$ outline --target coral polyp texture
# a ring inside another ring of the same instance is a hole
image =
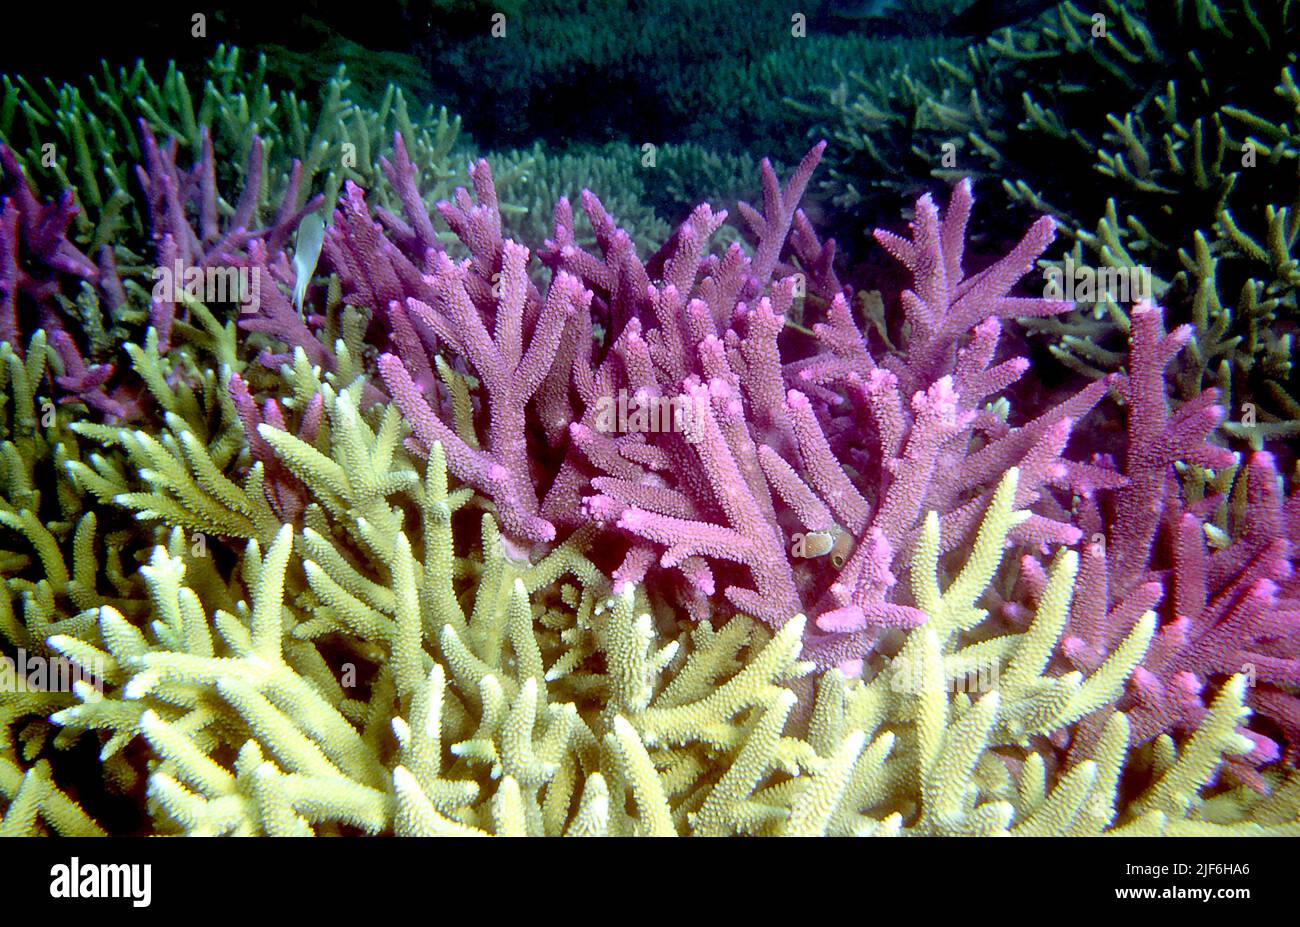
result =
[[[461,70],[448,93],[500,71],[484,106],[520,119],[494,151],[437,105],[407,106],[412,85],[355,93],[342,66],[319,80],[320,104],[273,91],[269,59],[223,45],[200,70],[109,67],[81,88],[10,74],[0,94],[0,835],[1300,836],[1300,497],[1286,385],[1294,310],[1294,205],[1229,212],[1234,118],[1273,171],[1296,161],[1290,122],[1244,111],[1203,80],[1195,114],[1172,109],[1187,64],[1153,41],[1166,19],[1119,2],[1104,5],[1117,32],[1092,38],[1069,2],[974,47],[967,68],[952,64],[953,31],[971,22],[923,3],[931,38],[844,34],[857,19],[817,8],[803,28],[826,33],[787,54],[755,13],[752,68],[676,68],[657,121],[677,122],[715,96],[728,115],[715,137],[696,124],[652,141],[610,135],[622,119],[600,109],[602,145],[559,146],[552,132],[520,138],[545,115],[544,91],[585,86],[621,45],[541,50],[509,70],[486,38],[435,42]],[[1167,69],[1164,164],[1148,157],[1152,97],[1100,130],[1059,81],[1059,118],[1026,93],[1027,134],[1046,132],[1071,151],[1095,130],[1130,153],[1096,153],[1126,196],[1096,203],[1068,165],[1037,162],[1031,181],[1010,166],[1013,113],[927,91],[921,77],[1005,96],[1048,63],[1086,52],[1108,85]],[[1075,262],[1133,270],[1147,257],[1158,267],[1153,291],[1077,300],[1059,284]],[[1224,12],[1204,3],[1187,42],[1229,37],[1285,58],[1249,6]],[[935,171],[921,140],[959,125],[979,169]],[[878,109],[834,91],[831,117],[814,100],[834,74],[882,96]],[[895,158],[886,144],[909,105],[922,108],[913,155]],[[1225,310],[1215,262],[1249,277],[1237,312]],[[512,42],[537,45],[562,16],[545,4]],[[1188,248],[1136,215],[1164,204],[1157,228],[1193,230]],[[866,152],[890,166],[870,187],[856,178]],[[1191,210],[1217,189],[1212,236]],[[733,125],[745,94],[762,96],[750,126]],[[802,141],[815,121],[837,122],[827,141]],[[771,140],[775,163],[732,143]],[[1288,63],[1277,97],[1297,100]],[[1187,206],[1176,191],[1189,182],[1204,195]],[[1238,416],[1243,390],[1265,410]]]

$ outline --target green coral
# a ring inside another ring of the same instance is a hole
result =
[[[563,152],[551,152],[539,142],[531,148],[489,156],[499,197],[516,206],[502,210],[504,233],[519,242],[542,242],[553,236],[553,205],[566,196],[574,209],[579,241],[585,248],[594,245],[594,237],[582,211],[580,195],[585,188],[599,196],[607,212],[617,217],[621,228],[628,232],[643,253],[669,237],[669,226],[647,202],[645,179],[651,171],[643,166],[642,153],[629,145],[612,143],[597,149],[570,148]]]
[[[897,206],[881,198],[927,174],[946,181],[974,175],[984,194],[1018,210],[1052,214],[1070,239],[1068,257],[1075,267],[1106,274],[1150,271],[1153,297],[1169,310],[1174,321],[1195,323],[1196,336],[1174,380],[1183,399],[1213,385],[1222,389],[1231,418],[1241,418],[1243,402],[1258,407],[1258,423],[1238,425],[1235,433],[1254,442],[1294,433],[1299,421],[1291,329],[1297,320],[1297,238],[1300,234],[1300,142],[1295,134],[1300,102],[1295,90],[1294,6],[1237,1],[1155,4],[1106,1],[1093,10],[1065,2],[1031,25],[1002,31],[960,57],[944,56],[890,78],[857,74],[831,92],[819,118],[838,144],[826,187],[860,227]],[[1094,378],[1121,365],[1128,322],[1124,301],[1103,293],[1082,296],[1075,315],[1025,323],[1046,338],[1057,361]]]
[[[693,142],[719,153],[736,150],[758,151],[792,163],[806,151],[806,115],[788,101],[812,103],[819,87],[834,82],[837,70],[860,69],[887,73],[899,65],[959,44],[953,40],[880,37],[871,30],[834,28],[835,3],[815,3],[797,9],[769,0],[751,5],[742,17],[724,0],[697,0],[657,6],[619,0],[596,6],[534,1],[504,18],[495,35],[488,14],[445,23],[431,41],[444,67],[439,88],[473,123],[517,146],[538,138],[603,144],[613,139],[636,145]],[[553,107],[555,98],[573,102],[569,108]]]
[[[738,200],[755,201],[760,196],[758,163],[744,154],[718,153],[694,143],[635,146],[614,141],[599,147],[575,145],[560,151],[549,150],[540,142],[530,148],[490,156],[499,197],[513,205],[502,207],[504,232],[518,242],[543,242],[553,235],[553,205],[566,196],[574,211],[579,245],[592,248],[595,240],[580,203],[584,189],[596,193],[605,209],[632,238],[641,254],[652,255],[669,237],[673,226],[684,219],[683,205],[709,202],[716,207],[732,209]],[[711,244],[722,249],[740,237],[735,228],[727,225]]]
[[[265,54],[250,63],[239,48],[220,46],[199,75],[188,76],[172,64],[159,79],[142,63],[114,71],[106,64],[83,85],[35,85],[20,76],[0,78],[0,138],[16,151],[29,177],[42,189],[76,188],[82,210],[77,219],[77,238],[92,250],[109,243],[119,250],[124,270],[143,260],[147,242],[147,207],[136,198],[132,167],[144,160],[137,121],[143,121],[160,139],[175,138],[184,156],[197,159],[205,127],[212,135],[219,189],[240,189],[255,135],[263,140],[263,161],[259,209],[273,211],[287,186],[293,159],[303,164],[297,206],[321,191],[329,204],[335,202],[343,183],[349,179],[368,189],[381,187],[379,157],[390,151],[394,132],[401,131],[429,205],[449,195],[464,173],[459,136],[460,120],[432,104],[412,113],[402,88],[390,82],[368,102],[354,101],[343,64],[321,86],[319,102],[314,106],[291,90],[274,95],[269,87]],[[53,145],[53,160],[45,157],[45,145]],[[375,189],[382,205],[387,191]]]

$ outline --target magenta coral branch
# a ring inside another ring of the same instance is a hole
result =
[[[762,285],[773,273],[793,222],[798,204],[825,150],[827,141],[819,141],[803,158],[783,190],[769,161],[764,158],[760,167],[764,206],[762,215],[747,204],[741,202],[738,207],[750,230],[759,242],[752,260],[751,275],[757,285]]]
[[[769,292],[743,296],[764,270],[734,246],[721,258],[701,258],[700,233],[711,228],[713,214],[697,209],[674,236],[661,267],[672,283],[650,281],[647,302],[619,311],[629,255],[609,233],[602,263],[571,246],[570,213],[561,207],[550,262],[582,274],[611,319],[630,317],[602,364],[577,363],[574,380],[588,405],[621,387],[708,407],[690,435],[626,434],[600,438],[588,411],[545,508],[563,524],[565,501],[587,478],[595,493],[583,496],[583,512],[664,550],[659,566],[672,570],[694,557],[713,563],[730,602],[774,624],[798,610],[814,615],[822,631],[852,635],[853,644],[818,641],[816,652],[844,654],[870,644],[869,627],[914,625],[922,614],[900,597],[895,571],[905,564],[923,512],[937,508],[947,521],[954,547],[973,532],[994,484],[1008,466],[1021,465],[1027,475],[1019,502],[1036,510],[1019,535],[1039,545],[1075,542],[1079,533],[1049,491],[1091,488],[1103,479],[1061,458],[1072,425],[1103,396],[1107,384],[1098,384],[1025,426],[1011,427],[979,411],[981,404],[1024,374],[1028,363],[1017,357],[994,365],[1000,318],[1023,308],[1007,291],[1052,237],[1050,223],[1037,224],[1008,258],[970,280],[961,277],[962,238],[970,191],[957,188],[955,212],[943,220],[934,209],[918,223],[915,240],[884,236],[912,267],[929,299],[930,326],[916,331],[920,351],[930,350],[930,377],[908,363],[898,362],[903,376],[921,387],[903,393],[899,375],[879,368],[840,291],[829,294],[828,318],[813,329],[823,350],[811,357],[784,364],[779,343],[795,289],[792,275],[762,284]],[[795,203],[770,176],[764,180],[769,217],[743,209],[751,228],[761,236],[787,233]],[[852,539],[842,570],[830,569],[825,555],[832,537]],[[1030,300],[1032,312],[1064,312],[1069,304]],[[956,316],[968,320],[963,331],[945,329]],[[795,192],[807,178],[800,173],[786,190]],[[760,248],[765,256],[783,252],[780,244]],[[644,452],[652,446],[668,452],[657,458]],[[970,456],[977,436],[984,450]],[[599,204],[586,197],[589,215]]]
[[[99,267],[69,241],[68,231],[78,211],[72,190],[65,190],[55,203],[40,203],[11,148],[0,142],[0,177],[4,182],[0,199],[0,341],[9,341],[20,355],[24,344],[19,329],[19,299],[27,300],[37,308],[40,325],[51,333],[64,330],[55,298],[61,290],[61,276],[93,283],[99,280]],[[70,340],[67,346],[76,351]]]
[[[1199,726],[1218,680],[1240,672],[1253,676],[1250,703],[1281,730],[1292,754],[1297,743],[1297,699],[1289,689],[1300,668],[1300,593],[1294,578],[1298,550],[1292,524],[1300,502],[1281,499],[1273,456],[1257,452],[1236,479],[1244,480],[1246,505],[1229,541],[1212,552],[1207,546],[1205,513],[1220,501],[1211,497],[1195,506],[1185,503],[1175,471],[1175,462],[1217,469],[1236,466],[1236,456],[1209,441],[1223,415],[1215,391],[1208,391],[1170,412],[1164,369],[1187,343],[1191,331],[1186,326],[1165,335],[1161,309],[1148,303],[1134,307],[1128,372],[1115,380],[1127,415],[1127,454],[1122,470],[1114,470],[1104,458],[1080,473],[1095,488],[1082,494],[1078,521],[1085,543],[1076,593],[1061,650],[1066,664],[1087,673],[1099,665],[1146,611],[1155,610],[1161,619],[1157,634],[1120,707],[1128,711],[1137,743],[1165,734],[1183,736]],[[1270,737],[1246,730],[1257,746],[1251,754],[1228,762],[1233,776],[1259,789],[1266,787],[1254,767],[1277,759],[1279,747]],[[1082,752],[1100,732],[1086,727],[1076,740]]]
[[[529,333],[527,352],[522,350],[526,305],[532,292],[526,270],[528,249],[508,241],[503,244],[503,263],[496,288],[500,293],[491,309],[495,330],[490,334],[484,322],[485,313],[471,297],[466,283],[474,272],[468,264],[457,265],[439,254],[428,282],[433,292],[433,306],[407,302],[414,315],[442,328],[437,318],[449,323],[444,329],[482,381],[487,396],[488,422],[484,449],[472,447],[444,423],[409,373],[406,358],[418,358],[422,369],[429,368],[421,342],[401,345],[402,357],[386,353],[379,360],[380,375],[411,426],[416,439],[428,449],[435,441],[443,443],[451,469],[458,477],[488,495],[496,504],[506,531],[524,541],[541,542],[555,538],[555,526],[540,516],[538,499],[527,468],[526,408],[547,374],[568,320],[576,313],[587,311],[590,295],[571,274],[560,272],[550,285],[543,309]]]
[[[1021,424],[1007,419],[995,401],[1030,371],[1025,358],[1000,356],[1003,320],[1064,312],[1070,304],[1011,293],[1055,236],[1051,220],[1039,220],[1007,254],[977,274],[964,275],[965,237],[974,202],[969,184],[957,185],[945,212],[922,197],[909,237],[878,231],[875,237],[911,274],[896,346],[860,329],[832,266],[834,244],[819,242],[797,204],[822,151],[818,145],[783,188],[769,165],[763,167],[764,213],[742,205],[740,213],[757,240],[751,253],[734,244],[719,256],[707,247],[726,215],[699,205],[657,254],[645,262],[596,197],[584,190],[581,205],[595,233],[596,252],[578,246],[569,203],[556,204],[554,233],[539,257],[552,276],[543,294],[527,274],[528,250],[504,239],[492,173],[482,161],[470,170],[474,194],[461,190],[438,211],[471,255],[457,264],[441,248],[420,203],[412,167],[399,139],[388,172],[403,204],[403,217],[371,218],[360,190],[349,186],[326,242],[326,255],[349,299],[368,308],[388,349],[377,362],[381,378],[410,425],[417,448],[442,443],[452,472],[492,500],[508,536],[526,543],[547,542],[592,521],[607,532],[616,580],[678,589],[690,613],[706,617],[715,589],[733,606],[777,627],[801,611],[813,618],[806,651],[812,659],[857,670],[879,627],[912,627],[924,618],[910,597],[907,569],[924,515],[938,512],[946,551],[968,544],[1003,473],[1020,468],[1016,504],[1030,513],[1012,537],[1031,552],[1103,538],[1104,551],[1085,554],[1081,582],[1103,588],[1076,605],[1063,657],[1091,671],[1148,608],[1160,606],[1165,585],[1150,563],[1176,459],[1218,468],[1231,460],[1205,440],[1220,418],[1211,394],[1169,413],[1163,390],[1163,367],[1184,342],[1183,331],[1164,336],[1156,308],[1141,305],[1133,312],[1134,350],[1127,375],[1099,380]],[[1135,682],[1134,693],[1190,718],[1203,684],[1192,664],[1227,667],[1226,631],[1198,632],[1197,615],[1215,627],[1248,627],[1262,603],[1279,600],[1284,581],[1276,578],[1235,595],[1233,608],[1203,608],[1161,628],[1159,652]],[[1066,457],[1074,429],[1113,389],[1125,399],[1131,417],[1125,467]],[[786,323],[802,283],[826,302],[812,322],[813,349],[790,356]],[[665,429],[609,422],[610,403],[674,404],[690,413]],[[1295,672],[1286,651],[1262,644],[1251,650],[1274,695]],[[455,409],[443,379],[472,373],[481,385],[480,401]],[[1105,537],[1100,503],[1118,513]],[[1190,581],[1196,554],[1185,544]]]

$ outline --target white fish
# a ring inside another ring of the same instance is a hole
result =
[[[306,289],[315,271],[325,235],[325,224],[317,213],[312,213],[303,219],[297,230],[293,262],[295,270],[294,302],[301,316]]]

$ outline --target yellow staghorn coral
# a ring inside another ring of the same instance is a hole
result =
[[[235,361],[224,332],[212,324],[206,349],[228,359],[220,378],[183,351],[164,359],[150,341],[133,358],[166,416],[162,436],[54,421],[37,428],[40,342],[22,360],[5,355],[10,411],[6,523],[34,552],[11,555],[0,619],[6,641],[94,670],[72,692],[0,692],[0,833],[95,833],[98,827],[53,777],[50,759],[80,738],[93,737],[112,787],[147,782],[147,829],[160,834],[651,835],[1293,833],[1300,829],[1300,791],[1281,779],[1269,799],[1214,783],[1222,756],[1242,751],[1242,681],[1222,687],[1201,730],[1179,750],[1166,738],[1143,750],[1131,747],[1127,719],[1112,707],[1152,638],[1150,614],[1093,674],[1045,675],[1069,611],[1078,555],[1058,554],[1032,622],[1022,632],[993,636],[980,601],[1000,579],[1008,534],[1025,516],[1014,509],[1017,470],[1002,479],[964,563],[945,569],[937,517],[926,519],[909,573],[916,602],[928,617],[868,679],[849,679],[833,671],[815,679],[800,654],[805,619],[796,615],[774,632],[740,614],[720,625],[680,623],[638,587],[613,588],[587,556],[583,533],[544,553],[520,551],[503,538],[490,505],[465,488],[451,488],[441,445],[417,461],[402,446],[404,424],[390,407],[362,408],[362,381],[322,375],[300,353],[284,371],[291,413],[319,406],[320,425],[309,438],[263,423],[256,430],[276,460],[251,463],[239,449],[250,440],[219,384]],[[74,484],[112,502],[154,544],[137,576],[115,580],[118,596],[101,595],[96,512],[70,507],[78,526],[38,533],[23,478],[53,454]],[[308,492],[299,524],[279,524],[259,480],[271,463]],[[1085,720],[1100,732],[1088,756],[1065,758],[1058,739]],[[99,458],[81,462],[73,432],[107,444]],[[138,493],[126,475],[134,464],[152,491]],[[199,523],[215,532],[207,547],[193,531]],[[244,554],[218,567],[241,537]]]
[[[998,571],[1007,534],[1022,517],[1013,507],[1017,472],[1003,478],[965,565],[941,588],[938,521],[929,518],[912,567],[917,597],[929,618],[873,680],[847,680],[833,671],[818,679],[812,704],[800,699],[812,666],[798,660],[804,619],[797,616],[773,633],[744,617],[681,628],[654,618],[645,594],[629,586],[612,595],[602,575],[573,547],[563,546],[533,563],[503,542],[491,512],[481,514],[478,551],[460,558],[455,526],[477,502],[467,490],[449,491],[442,448],[434,446],[423,478],[410,468],[389,412],[360,413],[355,392],[322,385],[330,424],[327,453],[264,427],[263,435],[319,492],[306,527],[281,526],[267,544],[250,540],[237,575],[246,597],[210,617],[189,585],[183,535],[156,549],[143,573],[155,620],[137,625],[106,604],[83,633],[51,636],[49,646],[70,659],[106,666],[104,692],[80,685],[79,703],[52,716],[69,731],[95,732],[109,757],[137,737],[144,741],[150,815],[157,833],[511,835],[1290,833],[1300,829],[1300,795],[1287,783],[1269,801],[1206,793],[1222,755],[1247,749],[1235,730],[1244,712],[1240,678],[1222,688],[1200,733],[1178,753],[1146,758],[1130,749],[1126,719],[1110,707],[1150,640],[1151,618],[1141,621],[1110,661],[1088,677],[1042,675],[1068,610],[1076,557],[1058,556],[1035,621],[1022,633],[967,642],[966,633],[986,618],[977,604]],[[1063,768],[1046,736],[1094,714],[1107,719],[1091,758]],[[1118,805],[1120,777],[1145,763],[1151,780],[1134,801]],[[953,693],[953,682],[983,663],[994,667],[988,691]]]

